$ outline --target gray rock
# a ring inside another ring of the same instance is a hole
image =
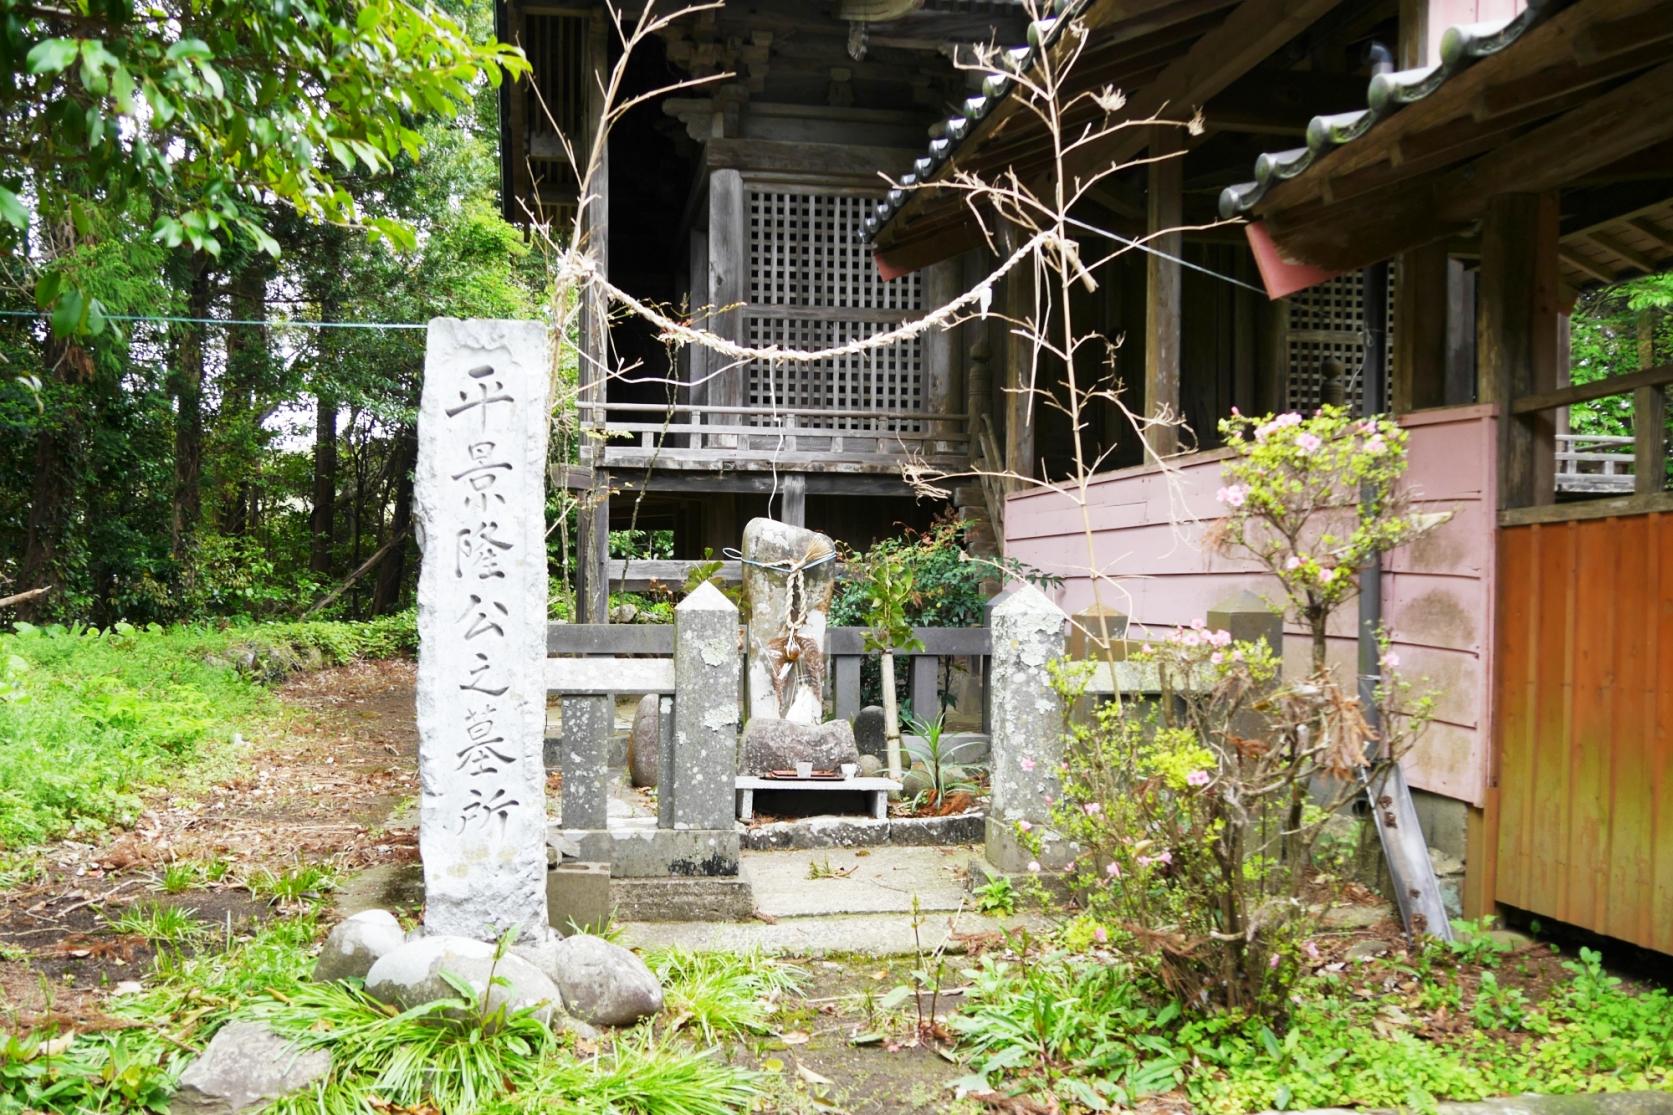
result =
[[[330,1072],[331,1056],[325,1049],[298,1049],[261,1023],[235,1020],[222,1027],[199,1058],[186,1069],[168,1107],[172,1115],[233,1115],[262,1108],[276,1098],[308,1088]]]
[[[774,770],[793,769],[797,762],[812,762],[816,769],[836,769],[843,763],[859,763],[859,755],[856,749],[852,726],[847,720],[835,720],[819,725],[805,725],[786,720],[755,717],[748,722],[743,733],[741,770],[752,775]]]
[[[904,773],[901,779],[903,796],[909,799],[930,791],[933,787],[933,780],[927,768],[921,763],[915,763],[910,770]]]
[[[479,1004],[486,993],[485,1013],[490,1015],[503,1011],[507,1014],[526,1009],[533,1010],[536,1018],[549,1027],[563,1014],[560,988],[541,970],[523,958],[509,954],[496,959],[464,959],[445,969],[470,984]]]
[[[442,976],[446,972],[466,982],[478,997],[486,990],[488,1010],[536,1008],[543,1022],[550,1023],[562,1000],[558,988],[545,972],[526,956],[513,952],[495,960],[495,947],[473,939],[454,937],[425,937],[405,944],[376,961],[366,976],[365,990],[376,999],[404,1010],[442,999],[458,997],[459,991]]]
[[[561,990],[564,1008],[571,1014],[585,1022],[597,1025],[622,1026],[661,1011],[663,1004],[662,991],[656,978],[640,958],[630,951],[595,936],[578,934],[559,940],[547,953],[549,966],[545,970]]]
[[[333,928],[324,943],[314,969],[313,978],[320,982],[347,979],[363,979],[376,961],[405,943],[406,937],[394,915],[385,910],[375,909],[360,912],[346,919]]]
[[[1347,960],[1364,962],[1385,955],[1388,951],[1388,943],[1378,940],[1366,940],[1357,942],[1348,949],[1345,955]]]
[[[639,615],[639,610],[636,605],[629,603],[622,603],[611,607],[608,613],[608,619],[610,623],[619,624],[630,624],[636,621]]]
[[[658,785],[660,741],[660,695],[647,693],[641,700],[636,709],[629,737],[627,756],[630,778],[635,787],[654,787]]]
[[[856,746],[862,756],[872,756],[881,761],[886,761],[886,726],[884,710],[878,706],[865,706],[854,718],[853,727]]]
[[[878,776],[885,768],[885,760],[877,756],[862,753],[859,762],[860,773],[864,776],[869,777]]]
[[[789,604],[787,573],[753,564],[743,566],[743,593],[749,604],[747,682],[749,718],[781,718],[807,725],[816,725],[823,708],[822,686],[800,671],[793,685],[784,688],[783,696],[773,688],[771,642],[784,636]],[[798,563],[834,554],[834,546],[829,536],[769,519],[756,517],[747,524],[742,534],[741,553],[746,560],[758,563]],[[824,650],[827,613],[834,588],[837,563],[831,559],[806,568],[802,576],[804,621],[798,632]]]

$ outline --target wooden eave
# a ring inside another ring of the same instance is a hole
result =
[[[1068,83],[1068,94],[1109,85],[1127,94],[1126,117],[1137,120],[1170,115],[1182,120],[1248,76],[1284,44],[1336,7],[1339,0],[1075,0],[1054,5],[1055,17],[1030,25],[1030,46],[1013,48],[1008,66],[1031,73],[1046,51],[1059,63],[1070,50],[1062,32],[1075,21],[1085,25],[1091,36]],[[1032,108],[1014,93],[1015,82],[1002,65],[984,81],[983,93],[966,101],[962,112],[944,121],[929,149],[880,204],[865,230],[883,266],[894,271],[914,270],[980,243],[981,228],[963,190],[946,188],[959,173],[972,173],[990,181],[1009,169],[1028,182],[1053,163],[1051,136]],[[1088,167],[1130,160],[1146,147],[1146,129],[1133,128],[1078,156]],[[1228,112],[1228,131],[1271,132],[1275,124],[1245,111]],[[1094,122],[1092,106],[1086,105],[1083,117],[1067,120],[1067,134]]]
[[[1440,65],[1373,78],[1363,106],[1313,118],[1302,144],[1260,156],[1254,180],[1222,191],[1220,216],[1259,218],[1284,257],[1334,272],[1355,269],[1433,241],[1469,235],[1493,195],[1562,190],[1564,209],[1585,212],[1581,220],[1565,220],[1560,256],[1566,282],[1573,290],[1665,267],[1673,260],[1667,234],[1673,210],[1673,115],[1666,107],[1673,102],[1673,6],[1662,0],[1532,0],[1527,10],[1508,21],[1448,29]]]

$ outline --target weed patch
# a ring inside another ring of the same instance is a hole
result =
[[[296,668],[344,663],[358,657],[386,657],[412,647],[410,615],[361,624],[321,623],[139,629],[123,623],[106,630],[20,625],[16,633],[0,636],[0,850],[23,848],[72,833],[82,834],[130,822],[138,815],[145,788],[201,771],[218,747],[274,716],[277,705],[261,682],[277,680]]]

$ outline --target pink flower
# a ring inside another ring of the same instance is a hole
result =
[[[1041,865],[1036,861],[1030,861],[1027,865],[1027,870],[1032,873],[1037,873],[1041,871]]]
[[[1024,772],[1032,772],[1035,768],[1035,761],[1032,757],[1024,756],[1019,759],[1019,765]]]
[[[1101,811],[1101,804],[1094,802],[1085,804],[1084,811],[1089,816],[1097,816]]]
[[[1380,434],[1367,438],[1364,447],[1365,452],[1373,454],[1380,454],[1388,448],[1386,442]]]
[[[1188,631],[1183,636],[1181,640],[1182,644],[1187,647],[1196,647],[1201,643],[1202,639],[1200,635],[1195,631]]]
[[[1336,576],[1338,572],[1338,568],[1321,568],[1317,578],[1321,584],[1328,585]]]
[[[1304,948],[1310,959],[1316,961],[1320,959],[1321,954],[1313,940],[1309,939],[1304,942]]]
[[[1227,630],[1221,629],[1208,632],[1205,638],[1212,645],[1222,647],[1228,646],[1232,640],[1232,634]]]
[[[1107,875],[1113,878],[1121,878],[1121,871],[1118,863],[1114,861],[1110,861],[1106,866],[1105,870]]]
[[[1311,453],[1322,447],[1323,442],[1318,436],[1310,432],[1304,432],[1296,437],[1296,445],[1303,453]]]
[[[1231,408],[1231,415],[1241,417],[1241,413],[1239,409],[1235,404]]]
[[[1195,770],[1187,775],[1186,780],[1189,785],[1199,787],[1208,785],[1211,780],[1211,774],[1206,770]]]
[[[1394,668],[1399,666],[1400,660],[1398,654],[1391,650],[1383,655],[1380,660],[1381,665],[1388,668]]]
[[[1269,969],[1276,969],[1280,962],[1280,957],[1275,953],[1269,958]]]
[[[1031,823],[1026,820],[1020,820],[1016,823],[1019,830],[1025,833],[1031,831],[1032,827]]]
[[[1108,935],[1105,929],[1101,926],[1095,928],[1093,936],[1095,941],[1100,945],[1108,943]]]
[[[1211,664],[1218,665],[1224,661],[1225,655],[1220,651],[1216,651],[1210,655],[1210,660]]]
[[[1234,508],[1243,506],[1247,498],[1248,490],[1245,485],[1232,485],[1218,488],[1216,499],[1220,502]]]
[[[1292,571],[1299,568],[1303,563],[1301,558],[1295,555],[1291,555],[1286,561],[1285,566],[1286,570]]]

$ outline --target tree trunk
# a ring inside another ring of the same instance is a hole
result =
[[[75,420],[43,414],[35,439],[23,552],[19,565],[15,588],[21,592],[61,583],[57,552],[69,525],[74,461],[78,454],[80,435]],[[68,344],[54,335],[49,335],[42,355],[52,381],[64,380]],[[15,618],[35,623],[45,618],[51,597],[43,593],[17,602]]]
[[[391,537],[399,540],[379,566],[371,605],[372,615],[380,615],[395,611],[399,603],[401,590],[405,575],[405,561],[412,524],[413,478],[417,452],[417,428],[409,426],[402,430],[394,449],[399,458],[395,463],[395,494],[391,525]]]
[[[183,558],[190,538],[200,519],[203,448],[202,392],[205,374],[205,326],[200,324],[181,324],[173,378],[173,392],[176,404],[175,427],[175,469],[171,524],[171,550],[177,560]],[[189,288],[187,317],[207,318],[210,298],[210,271],[205,257],[196,254],[189,265]]]
[[[258,391],[268,357],[268,336],[265,328],[256,326],[231,326],[226,334],[226,367],[218,427],[223,475],[220,481],[222,530],[229,535],[244,536],[255,528],[255,473],[259,469],[261,442],[260,422],[256,412]],[[258,258],[242,267],[232,279],[231,298],[232,318],[247,321],[265,318],[266,268]]]
[[[903,776],[901,737],[894,667],[894,654],[889,651],[883,651],[880,656],[882,697],[885,717],[886,760],[889,777],[897,781]]]
[[[337,481],[337,401],[322,394],[317,401],[316,435],[313,463],[313,497],[311,521],[310,570],[317,573],[330,573],[335,513],[335,500]]]

